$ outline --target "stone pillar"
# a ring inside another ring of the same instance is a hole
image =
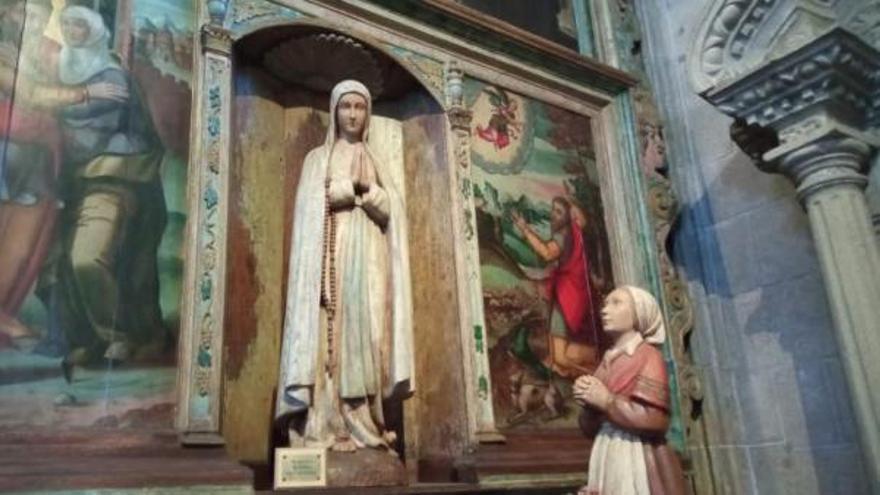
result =
[[[719,83],[702,94],[708,101],[724,112],[738,119],[733,137],[764,171],[786,175],[797,186],[798,196],[808,214],[832,313],[838,344],[858,422],[861,445],[873,493],[880,493],[880,247],[875,236],[864,190],[873,152],[880,146],[877,134],[880,115],[875,102],[880,91],[880,53],[844,29],[834,28],[809,43],[747,72],[733,80]]]
[[[784,155],[779,164],[797,184],[799,198],[807,211],[837,332],[836,336],[851,391],[867,468],[873,479],[875,493],[879,493],[876,482],[880,473],[880,252],[873,232],[864,191],[868,179],[861,172],[869,156],[870,147],[861,140],[840,136],[826,138]]]

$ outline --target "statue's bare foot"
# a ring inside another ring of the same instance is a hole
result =
[[[395,432],[393,431],[384,431],[382,435],[383,436],[383,440],[389,445],[393,444],[397,440],[397,436]]]
[[[349,438],[337,438],[334,443],[331,447],[331,450],[337,452],[354,452],[357,450],[357,446],[353,440]]]

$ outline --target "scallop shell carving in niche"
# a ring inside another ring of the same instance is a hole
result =
[[[304,86],[309,89],[321,92],[328,92],[340,81],[346,79],[355,79],[366,85],[374,98],[381,94],[383,89],[382,71],[378,62],[370,50],[351,38],[336,34],[322,33],[289,39],[270,49],[264,56],[264,64],[267,70],[283,81]]]

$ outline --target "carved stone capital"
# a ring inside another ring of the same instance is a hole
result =
[[[880,52],[846,30],[835,28],[804,46],[737,79],[707,90],[702,96],[720,110],[736,119],[731,129],[731,137],[764,171],[787,174],[798,186],[816,167],[825,168],[826,157],[853,157],[843,160],[857,173],[862,172],[871,147],[880,147],[877,131],[880,127]]]
[[[838,135],[831,135],[788,153],[778,160],[777,170],[792,179],[797,187],[798,196],[802,203],[815,193],[826,188],[842,185],[852,185],[864,189],[868,181],[864,172],[871,152],[871,146],[860,139]]]
[[[880,52],[846,30],[835,28],[812,42],[743,76],[707,90],[702,96],[723,112],[748,123],[771,128],[780,132],[816,115],[822,115],[860,131],[877,128],[880,122]],[[784,132],[779,138],[787,137]]]
[[[232,33],[228,30],[212,24],[202,26],[201,34],[202,48],[203,52],[211,52],[225,56],[230,56],[232,51],[233,39]]]

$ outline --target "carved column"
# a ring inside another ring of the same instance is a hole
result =
[[[446,85],[447,113],[452,133],[453,162],[451,171],[452,177],[455,231],[456,235],[456,262],[459,280],[466,282],[459,286],[459,297],[461,312],[462,344],[465,360],[466,391],[470,410],[468,414],[472,439],[478,442],[501,442],[505,439],[496,429],[491,391],[491,380],[481,286],[479,252],[477,237],[475,211],[472,194],[470,145],[472,113],[463,106],[463,72],[452,61],[446,68]]]
[[[874,234],[864,190],[872,153],[880,144],[877,135],[880,113],[877,104],[880,93],[880,52],[845,30],[836,27],[808,44],[761,66],[732,81],[720,83],[702,95],[725,113],[740,119],[734,136],[764,171],[784,174],[796,184],[799,198],[808,214],[830,304],[838,342],[858,422],[862,448],[874,493],[880,493],[880,333],[880,250]]]
[[[876,166],[880,160],[880,156],[875,156],[874,163],[871,169],[866,190],[869,211],[870,211],[876,237],[880,240],[880,166]]]
[[[874,480],[874,492],[878,494],[877,481],[880,476],[880,361],[880,256],[873,231],[863,190],[868,180],[862,172],[870,152],[867,142],[842,135],[820,139],[784,156],[779,164],[798,186],[798,194],[808,213],[837,332],[837,339],[852,395],[868,469]]]
[[[220,428],[223,338],[225,297],[228,194],[229,134],[231,111],[231,34],[221,27],[226,2],[210,1],[207,8],[213,23],[203,27],[194,93],[192,142],[189,185],[189,216],[186,235],[184,293],[181,310],[181,329],[179,359],[177,428],[185,444],[221,444]]]

